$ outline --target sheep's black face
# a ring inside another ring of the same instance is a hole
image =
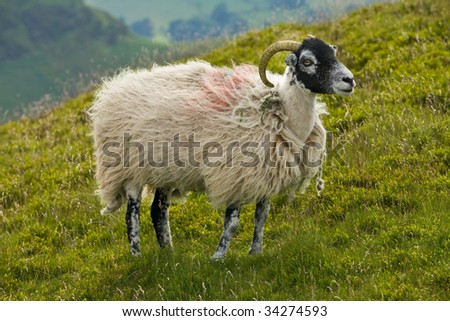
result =
[[[315,93],[348,95],[352,93],[355,85],[352,73],[342,64],[336,58],[337,47],[327,44],[321,40],[316,38],[307,38],[296,51],[286,57],[285,62],[292,72],[292,84],[296,83]]]

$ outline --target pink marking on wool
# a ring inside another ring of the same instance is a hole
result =
[[[211,103],[211,108],[218,111],[226,111],[230,110],[232,105],[236,102],[237,98],[234,93],[240,90],[243,84],[250,84],[255,75],[255,68],[252,66],[238,66],[234,69],[215,68],[212,72],[205,75],[204,81],[204,85],[202,89],[202,96]]]

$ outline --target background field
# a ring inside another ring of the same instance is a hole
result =
[[[188,1],[180,0],[139,0],[119,1],[85,0],[40,0],[16,1],[0,0],[0,123],[13,119],[17,119],[24,114],[29,115],[48,109],[59,103],[91,89],[96,81],[125,67],[142,67],[157,63],[166,63],[188,56],[198,56],[251,29],[258,29],[283,21],[306,23],[337,17],[358,7],[386,0],[266,0],[262,1],[250,0],[209,1],[197,0]]]
[[[324,118],[329,134],[328,158],[325,169],[326,188],[319,198],[312,190],[293,199],[284,196],[272,197],[272,208],[266,229],[265,253],[251,258],[247,255],[252,233],[252,204],[244,208],[240,228],[224,261],[214,262],[209,260],[219,239],[223,222],[223,210],[212,210],[204,195],[191,194],[185,204],[171,206],[171,221],[175,252],[158,249],[148,212],[148,199],[142,209],[142,255],[136,259],[129,253],[123,208],[113,215],[99,216],[101,205],[95,194],[94,167],[90,129],[86,113],[92,100],[92,93],[85,94],[36,119],[25,119],[0,126],[0,299],[5,300],[412,300],[450,300],[450,185],[449,78],[450,50],[448,41],[450,12],[446,1],[408,0],[361,9],[337,21],[309,26],[284,24],[249,33],[202,57],[212,63],[231,65],[230,61],[256,63],[259,55],[270,43],[282,39],[301,39],[308,34],[314,34],[340,47],[337,57],[354,72],[357,83],[356,93],[350,97],[325,97],[330,114]],[[268,68],[281,73],[283,55],[279,54]]]
[[[152,22],[156,39],[167,40],[169,27],[172,22],[180,19],[186,21],[195,18],[208,19],[219,5],[225,5],[228,12],[234,15],[234,19],[244,19],[247,23],[249,29],[259,29],[265,26],[288,21],[299,23],[309,23],[313,21],[336,18],[353,9],[376,2],[392,2],[396,0],[244,0],[191,0],[187,1],[179,0],[160,1],[156,0],[131,0],[125,2],[120,0],[83,0],[86,4],[103,9],[130,26],[137,21],[147,18]]]
[[[29,115],[43,109],[47,109],[64,100],[75,97],[93,87],[93,83],[98,82],[100,78],[111,74],[124,67],[148,66],[156,62],[164,63],[190,55],[197,55],[207,50],[216,47],[219,40],[201,41],[173,45],[149,40],[132,33],[125,24],[101,10],[86,6],[82,0],[31,0],[19,2],[0,0],[0,123],[17,118],[24,114]]]

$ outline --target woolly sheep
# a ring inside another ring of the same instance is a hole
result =
[[[348,95],[353,92],[355,84],[352,73],[336,59],[337,48],[309,35],[302,43],[291,41],[280,41],[268,47],[261,57],[259,68],[251,65],[239,65],[232,68],[212,66],[205,61],[192,61],[182,64],[155,66],[150,70],[125,70],[102,85],[89,112],[92,120],[96,162],[96,176],[99,186],[98,192],[106,207],[100,212],[104,214],[118,210],[123,202],[127,202],[126,221],[131,253],[137,256],[140,252],[140,214],[141,196],[144,186],[149,186],[155,191],[150,213],[160,247],[172,246],[168,209],[172,195],[183,195],[189,191],[206,192],[213,206],[226,205],[224,229],[213,258],[218,259],[223,257],[238,226],[241,206],[256,201],[254,235],[249,254],[262,253],[264,227],[269,211],[269,196],[305,189],[315,175],[318,192],[323,188],[322,161],[325,153],[326,133],[319,116],[325,112],[325,106],[316,100],[316,93]],[[266,67],[270,58],[279,51],[291,51],[285,59],[286,68],[283,75],[266,73]],[[268,81],[267,75],[275,84]]]

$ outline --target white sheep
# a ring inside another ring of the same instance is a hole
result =
[[[355,84],[352,73],[336,59],[337,46],[331,46],[310,35],[301,43],[290,41],[280,41],[268,47],[261,57],[259,68],[249,65],[240,65],[233,68],[215,67],[204,61],[191,61],[185,64],[154,66],[151,70],[125,71],[105,83],[97,95],[90,112],[92,120],[99,194],[106,205],[101,214],[116,211],[124,201],[128,202],[126,221],[132,255],[139,255],[140,207],[142,190],[147,184],[154,189],[154,199],[151,208],[151,216],[160,247],[172,246],[169,223],[168,208],[172,194],[184,194],[189,191],[206,192],[213,206],[226,205],[224,230],[213,258],[222,258],[228,250],[230,241],[239,225],[240,206],[256,201],[254,234],[250,254],[262,253],[264,225],[269,211],[269,196],[306,188],[314,175],[321,176],[322,160],[325,151],[326,133],[319,116],[326,111],[324,105],[316,101],[316,94],[323,93],[352,94]],[[268,73],[275,86],[266,77],[266,67],[270,58],[278,51],[292,51],[285,59],[286,69],[283,75]],[[318,190],[323,189],[323,180],[319,176],[316,180]]]

